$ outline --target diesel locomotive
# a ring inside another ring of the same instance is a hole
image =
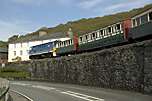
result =
[[[67,39],[63,41],[59,40],[31,47],[31,50],[29,51],[30,59],[35,59],[39,58],[50,57],[66,55],[84,52],[85,51],[89,51],[103,48],[105,47],[112,46],[129,42],[131,40],[137,40],[142,39],[151,38],[152,34],[152,8],[151,8],[129,19],[124,20],[107,26],[95,31],[78,36],[78,34],[74,33],[71,38],[67,38]]]

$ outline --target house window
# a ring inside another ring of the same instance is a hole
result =
[[[16,56],[16,51],[14,51],[14,56]]]
[[[22,48],[22,44],[21,42],[21,46]]]
[[[27,50],[27,54],[29,54],[29,50]]]
[[[16,44],[14,44],[14,48],[16,48]]]
[[[23,51],[21,49],[20,54],[21,55],[23,55]]]
[[[29,47],[29,42],[27,42],[27,47]]]

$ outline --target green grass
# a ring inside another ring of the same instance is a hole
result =
[[[25,71],[21,71],[14,69],[0,69],[0,77],[7,78],[28,78],[30,75],[30,73]]]

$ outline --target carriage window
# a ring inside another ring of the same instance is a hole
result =
[[[108,27],[108,33],[111,33],[111,27]]]
[[[68,41],[70,40],[67,40],[66,43],[67,47],[69,44],[69,42]]]
[[[147,14],[142,16],[141,17],[141,24],[143,24],[147,22],[148,22],[148,18]]]
[[[92,33],[92,37],[95,38],[95,33]]]
[[[70,46],[70,40],[68,41],[69,43]]]
[[[69,40],[71,41],[71,44],[73,44],[73,40]]]
[[[114,33],[115,31],[115,25],[113,25],[112,30]]]
[[[88,35],[85,36],[86,40],[88,40]]]
[[[149,15],[149,21],[152,21],[152,12],[150,12]]]
[[[61,47],[61,41],[59,44],[59,47]]]
[[[120,24],[116,24],[116,30],[120,30]]]
[[[62,42],[60,42],[60,47],[62,47]]]
[[[137,26],[136,25],[136,20],[134,18],[133,20],[132,24],[133,22],[133,27]]]
[[[95,32],[95,37],[98,38],[98,34],[99,33]]]
[[[103,36],[103,30],[100,30],[100,36]]]
[[[105,29],[103,30],[104,36],[106,36],[106,30]]]
[[[62,48],[63,46],[63,41],[61,44]]]
[[[137,18],[136,20],[137,22],[137,26],[141,25],[140,24],[140,18]]]
[[[82,37],[80,37],[80,42],[82,42]]]

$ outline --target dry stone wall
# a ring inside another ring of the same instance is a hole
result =
[[[152,94],[152,40],[148,40],[143,42],[131,44],[123,46],[116,47],[99,51],[90,53],[85,53],[68,57],[60,57],[52,59],[34,60],[27,63],[26,62],[26,66],[28,66],[27,70],[31,72],[31,78],[34,78],[42,80],[43,79],[48,80],[53,82],[68,83],[83,85],[102,87],[107,88],[118,89],[134,91]]]

